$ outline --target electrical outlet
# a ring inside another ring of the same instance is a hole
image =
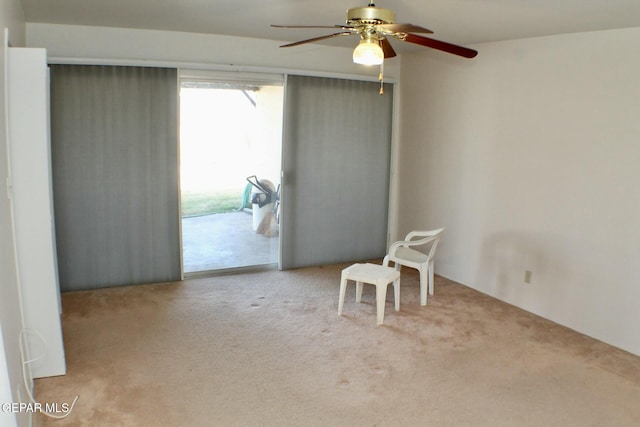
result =
[[[529,270],[525,270],[524,275],[524,282],[528,284],[531,284],[532,278],[532,272]]]

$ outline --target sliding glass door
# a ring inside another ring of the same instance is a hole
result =
[[[181,206],[183,264],[185,274],[201,274],[205,272],[265,265],[277,265],[279,253],[279,225],[278,218],[281,158],[283,86],[281,82],[263,82],[237,77],[231,81],[223,76],[186,76],[181,77],[180,98],[180,158]]]
[[[286,88],[282,76],[262,75],[257,78],[231,73],[224,76],[159,68],[102,66],[56,65],[51,70],[52,157],[57,243],[61,289],[68,290],[179,280],[182,273],[191,274],[259,265],[279,265],[282,269],[383,257],[386,250],[393,86],[386,84],[384,96],[378,95],[378,83],[330,78],[287,76]]]

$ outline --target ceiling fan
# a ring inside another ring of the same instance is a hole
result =
[[[338,28],[344,31],[327,35],[299,41],[279,46],[283,47],[291,47],[342,36],[359,35],[361,40],[353,53],[353,61],[358,64],[371,65],[382,65],[384,59],[395,57],[396,53],[388,40],[388,36],[399,40],[439,50],[466,58],[472,58],[477,55],[477,51],[471,49],[418,35],[412,33],[433,34],[431,30],[416,25],[405,23],[395,23],[395,13],[391,10],[377,7],[371,0],[366,7],[358,7],[347,10],[347,16],[346,25],[321,26],[293,25],[272,25],[272,27],[283,28]]]

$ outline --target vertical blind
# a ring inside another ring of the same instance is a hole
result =
[[[53,181],[57,245],[61,290],[72,290],[176,280],[180,279],[179,194],[178,183],[177,70],[160,68],[68,65],[52,65],[51,70],[51,110]]]
[[[390,163],[393,86],[385,84],[385,94],[380,96],[378,83],[339,79],[302,76],[288,76],[286,85],[283,155],[281,265],[282,269],[383,257],[386,251]]]

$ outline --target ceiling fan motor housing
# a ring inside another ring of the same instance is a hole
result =
[[[388,24],[395,23],[395,14],[392,10],[370,6],[365,7],[353,8],[347,11],[347,25],[365,25]]]

